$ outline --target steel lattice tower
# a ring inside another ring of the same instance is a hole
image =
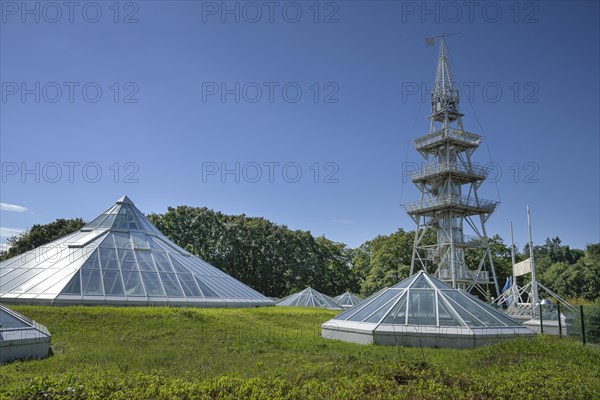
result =
[[[473,164],[471,157],[482,141],[481,136],[463,131],[462,114],[459,110],[459,92],[452,78],[444,35],[442,34],[434,89],[431,96],[430,132],[414,141],[415,149],[426,159],[423,168],[411,174],[410,178],[421,192],[421,200],[402,205],[416,225],[411,268],[411,275],[415,268],[434,271],[435,276],[455,287],[470,291],[475,288],[485,295],[486,286],[494,284],[496,297],[500,294],[489,246],[485,224],[499,202],[480,199],[477,192],[487,176],[489,169]],[[466,249],[476,249],[479,259],[478,265],[467,266],[465,260]],[[424,240],[428,231],[435,231],[436,243],[427,245]]]

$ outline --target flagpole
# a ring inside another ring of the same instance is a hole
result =
[[[511,221],[510,223],[511,245],[511,256],[512,270],[513,280],[512,284],[511,293],[513,297],[513,302],[517,302],[517,277],[515,273],[515,258],[514,245],[513,226]]]
[[[530,208],[527,206],[528,219],[529,237],[530,262],[532,282],[532,287],[533,305],[532,310],[534,316],[535,314],[535,309],[539,302],[538,293],[538,289],[535,270],[534,253],[531,224]]]

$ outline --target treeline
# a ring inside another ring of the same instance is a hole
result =
[[[358,284],[359,280],[352,265],[354,251],[343,244],[334,242],[323,237],[314,237],[310,232],[299,230],[290,230],[285,226],[275,224],[263,218],[247,217],[243,215],[231,216],[205,208],[195,208],[184,206],[169,209],[165,214],[151,214],[147,217],[166,235],[177,244],[267,296],[281,297],[309,286],[321,292],[336,295],[348,290],[356,292],[359,288]]]
[[[378,236],[355,249],[323,237],[314,237],[309,231],[293,230],[262,218],[228,215],[205,208],[179,206],[161,214],[151,214],[147,217],[167,236],[180,246],[195,254],[267,296],[281,297],[310,286],[325,294],[336,295],[348,290],[366,296],[408,277],[410,270],[414,232],[400,229],[392,234]],[[600,299],[600,243],[587,245],[585,250],[571,249],[555,237],[534,248],[538,280],[565,298],[592,301]],[[22,234],[9,239],[10,249],[0,255],[0,259],[5,259],[49,242],[81,227],[84,223],[82,219],[67,220],[61,219],[46,225],[36,225]],[[512,274],[510,245],[505,244],[499,235],[490,238],[490,247],[500,287],[504,286],[507,277]],[[468,265],[477,265],[482,254],[469,249],[466,254]],[[526,245],[522,252],[515,249],[517,262],[529,257],[529,249]],[[433,234],[423,240],[432,243],[436,242]],[[521,284],[529,278],[525,276],[519,279]]]

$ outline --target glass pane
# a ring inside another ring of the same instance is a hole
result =
[[[123,295],[124,293],[120,272],[117,270],[104,270],[103,274],[105,293],[107,295]]]
[[[452,287],[439,280],[432,276],[428,276],[429,280],[433,283],[434,286],[440,289],[453,289]]]
[[[421,274],[416,278],[410,286],[412,288],[429,288],[431,287],[424,277],[425,276]]]
[[[194,277],[190,274],[178,274],[179,280],[182,286],[184,292],[186,296],[191,297],[203,297],[195,282]]]
[[[135,271],[122,271],[123,279],[125,283],[125,291],[127,296],[145,296],[144,288],[143,287],[139,272]]]
[[[440,326],[458,326],[463,325],[458,318],[451,309],[446,303],[446,301],[442,295],[438,295],[438,300],[439,325]]]
[[[456,302],[453,298],[455,294],[459,294],[461,293],[450,291],[441,291],[438,293],[443,293],[443,294],[448,302],[456,311],[459,315],[465,322],[469,326],[485,326],[485,324],[477,318],[470,312],[472,308],[468,310],[463,307]]]
[[[99,248],[100,255],[100,259],[101,265],[103,270],[111,269],[112,270],[119,270],[119,265],[117,257],[117,252],[112,248]]]
[[[170,257],[171,260],[175,268],[176,272],[186,273],[190,273],[190,271],[186,268],[176,259],[174,257]]]
[[[103,247],[114,248],[115,246],[113,237],[113,233],[109,233],[100,244],[100,247]]]
[[[174,297],[183,297],[183,293],[180,287],[175,274],[167,273],[159,273],[160,277],[162,281],[167,296]]]
[[[117,249],[122,271],[123,270],[132,270],[130,271],[138,270],[138,266],[136,260],[134,250],[130,249]]]
[[[400,291],[391,289],[389,289],[376,299],[362,309],[354,315],[347,320],[352,321],[361,321],[369,317],[369,316],[380,308],[386,305],[391,299],[400,294]]]
[[[128,233],[119,232],[115,232],[113,233],[115,244],[117,248],[118,249],[122,249],[124,250],[133,249],[133,245],[130,239],[130,237]]]
[[[205,284],[202,282],[196,277],[196,281],[204,297],[212,298],[216,297],[219,297],[216,293]]]
[[[148,250],[151,248],[150,247],[146,239],[146,235],[144,233],[136,232],[132,232],[131,235],[132,240],[134,244],[134,248],[137,249],[143,249]]]
[[[146,251],[137,251],[136,254],[138,262],[139,267],[141,271],[156,272],[156,269],[153,261],[150,252]]]
[[[410,289],[409,292],[408,319],[408,324],[413,325],[437,325],[435,311],[435,291],[426,290]]]
[[[83,227],[82,229],[94,229],[108,216],[105,214],[101,214],[101,215]]]
[[[373,314],[367,319],[366,318],[365,322],[370,322],[377,323],[381,321],[388,312],[392,306],[396,303],[398,297],[394,297],[393,299],[389,301],[386,305]],[[402,292],[397,292],[400,293]]]
[[[156,266],[160,272],[173,272],[173,270],[166,255],[166,253],[160,252],[153,252],[152,256],[153,256]]]
[[[459,292],[449,292],[448,295],[465,308],[478,319],[483,322],[487,326],[505,326],[505,323],[496,318],[490,314],[495,310],[490,310],[487,305],[483,304],[483,305],[478,304],[473,300]]]
[[[107,228],[111,227],[113,222],[114,222],[116,215],[112,214],[113,215],[108,215],[106,219],[103,220],[99,226],[99,228]]]
[[[62,291],[61,294],[77,294],[77,295],[81,294],[80,272],[77,272],[71,280]]]
[[[156,251],[164,251],[164,249],[157,244],[152,236],[147,236],[147,239],[149,243],[151,250]]]
[[[113,227],[117,229],[121,229],[125,230],[128,229],[128,221],[127,216],[120,213],[118,214],[113,225]]]
[[[102,285],[100,273],[100,269],[94,269],[86,270],[81,270],[82,274],[83,294],[86,295],[102,295]]]
[[[392,288],[406,288],[413,282],[415,278],[414,277],[410,277],[400,282],[395,285],[392,286]]]
[[[406,312],[407,296],[405,291],[401,298],[394,306],[382,322],[386,324],[393,324],[404,325],[406,322]]]
[[[82,268],[84,270],[99,269],[100,265],[98,257],[98,251],[94,251],[94,252],[83,265]]]
[[[157,273],[147,272],[141,272],[143,280],[148,296],[159,296],[164,297],[165,295],[164,291],[162,287]]]
[[[369,304],[373,300],[382,294],[386,289],[383,289],[373,294],[367,298],[358,306],[342,313],[333,318],[335,319],[344,320],[345,320],[352,315],[356,313]]]

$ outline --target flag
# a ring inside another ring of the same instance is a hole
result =
[[[518,263],[513,266],[513,275],[515,276],[519,276],[524,275],[531,272],[531,262],[530,258],[525,260]]]
[[[504,293],[511,288],[512,284],[512,277],[508,277],[506,283],[503,288],[502,291],[502,293]]]
[[[432,38],[428,38],[424,39],[426,40],[426,47],[433,47],[434,45],[434,37],[430,37]]]

